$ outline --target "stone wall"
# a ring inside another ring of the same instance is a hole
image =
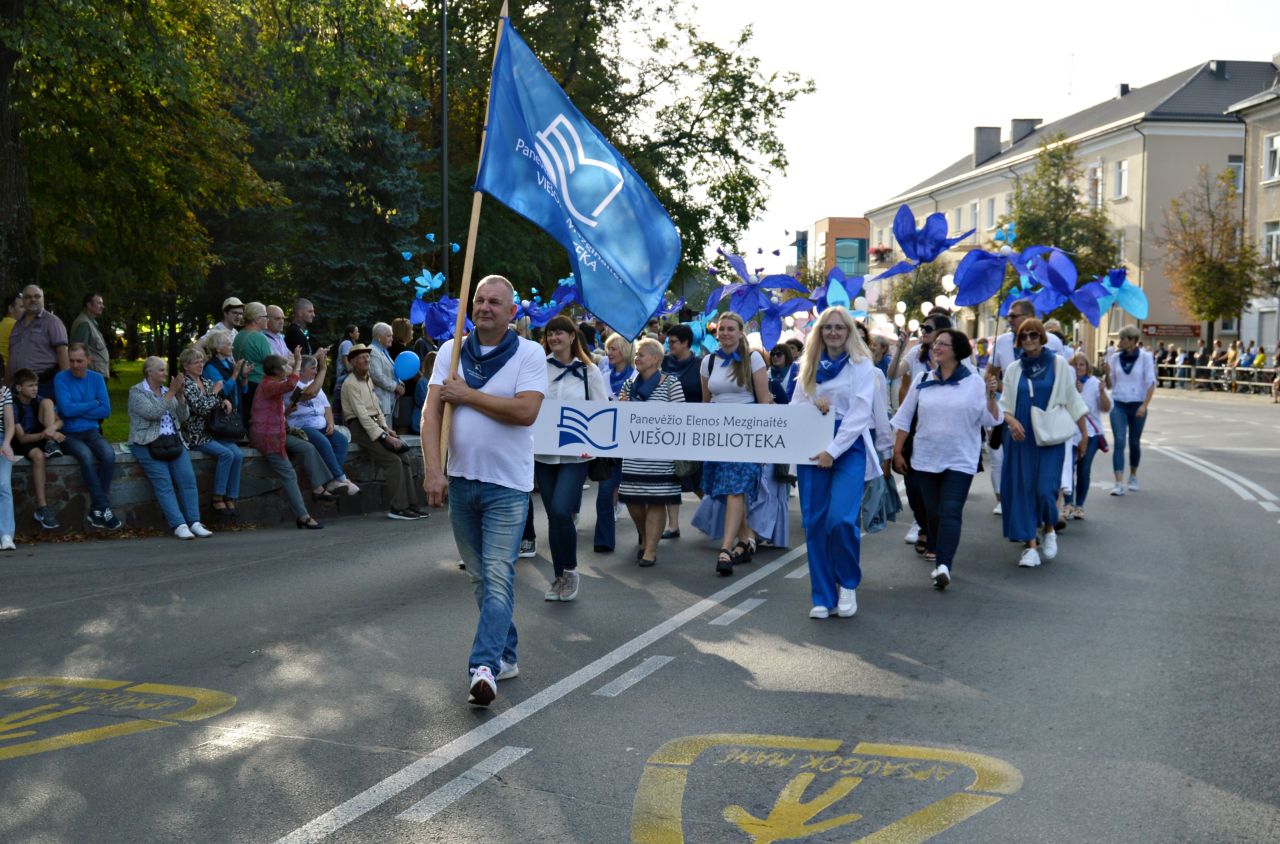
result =
[[[69,534],[90,534],[96,537],[109,536],[112,532],[90,529],[85,521],[90,503],[77,460],[67,455],[47,461],[46,493],[49,507],[62,526],[58,531],[43,530],[33,517],[37,502],[32,492],[31,463],[24,458],[14,465],[12,479],[18,541],[30,541]],[[351,444],[345,466],[347,476],[362,489],[356,497],[338,493],[339,501],[328,504],[310,501],[311,484],[299,460],[293,463],[311,515],[321,522],[340,516],[389,510],[390,493],[373,463],[361,454],[359,446]],[[129,529],[168,531],[150,483],[135,458],[117,442],[111,497],[113,511]],[[241,524],[267,526],[293,522],[293,516],[280,492],[281,484],[256,450],[242,446],[245,455],[238,506]],[[215,531],[219,524],[211,504],[215,459],[197,452],[190,452],[201,500],[201,517]],[[420,489],[422,468],[418,437],[406,435],[403,439],[411,447],[416,483]]]

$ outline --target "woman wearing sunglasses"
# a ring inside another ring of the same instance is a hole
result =
[[[1044,410],[1064,406],[1081,433],[1078,451],[1082,456],[1087,447],[1086,416],[1089,410],[1076,388],[1076,376],[1066,360],[1045,347],[1046,332],[1040,320],[1028,317],[1018,324],[1016,342],[1022,354],[1005,368],[1000,406],[1007,428],[1001,484],[1003,508],[1003,534],[1010,540],[1026,543],[1018,565],[1024,567],[1040,566],[1042,551],[1044,559],[1053,559],[1058,552],[1055,525],[1058,521],[1057,500],[1065,457],[1066,444],[1042,445],[1037,443],[1032,420],[1032,406]],[[1043,527],[1043,539],[1038,538],[1037,529]]]
[[[1126,442],[1129,450],[1129,476],[1127,490],[1134,493],[1139,489],[1137,471],[1141,455],[1140,442],[1148,410],[1156,384],[1154,359],[1150,352],[1140,348],[1141,333],[1136,326],[1128,325],[1119,331],[1119,349],[1109,355],[1106,368],[1107,386],[1111,388],[1113,403],[1110,413],[1110,419],[1115,445],[1112,458],[1115,483],[1110,495],[1121,496],[1125,494],[1124,475]]]
[[[899,396],[899,407],[905,402],[911,386],[932,367],[931,346],[938,331],[952,328],[952,322],[948,315],[940,311],[930,313],[920,327],[920,337],[918,345],[910,347],[904,354],[902,363],[899,368],[899,376],[902,381]],[[913,524],[904,538],[907,544],[913,544],[917,554],[925,554],[928,543],[925,510],[919,491],[911,474],[906,474],[903,480],[907,492],[908,504],[913,516]]]

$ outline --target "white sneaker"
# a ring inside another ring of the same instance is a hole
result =
[[[855,616],[857,609],[856,590],[840,587],[837,608],[837,616],[844,618]]]
[[[578,596],[580,578],[577,572],[572,570],[563,573],[560,594],[560,601],[572,601]]]
[[[204,526],[201,522],[198,521],[193,523],[189,527],[190,531],[197,537],[204,538],[212,536],[213,532]]]
[[[1042,555],[1045,560],[1053,560],[1057,555],[1058,548],[1057,543],[1056,532],[1051,531],[1044,534],[1041,544]]]
[[[354,483],[348,479],[342,482],[345,487],[345,493],[349,496],[354,496],[360,492],[360,488]]]
[[[481,666],[470,671],[471,675],[469,689],[468,704],[479,707],[487,707],[496,697],[496,682],[490,668],[486,666]]]
[[[944,590],[951,582],[951,577],[948,566],[944,564],[940,564],[936,566],[931,575],[935,587],[940,590]]]
[[[1125,488],[1121,482],[1116,482],[1110,493],[1111,496],[1123,496],[1125,493]]]
[[[1130,475],[1128,482],[1128,490],[1131,492],[1135,492],[1140,490],[1138,479],[1134,476]]]
[[[809,613],[808,617],[812,619],[825,619],[829,618],[829,612],[826,607],[818,606],[813,606]]]
[[[17,547],[12,536],[6,534],[1,536],[0,537],[0,550],[16,550]]]
[[[184,540],[190,540],[195,538],[195,535],[187,525],[183,524],[177,527],[174,531],[174,535],[178,538]]]
[[[914,545],[918,541],[920,532],[920,527],[917,523],[913,522],[911,527],[904,538],[905,543]]]
[[[544,601],[560,601],[560,596],[559,590],[561,586],[563,577],[556,577],[544,593]]]
[[[500,671],[496,676],[496,680],[499,681],[510,679],[519,675],[520,671],[517,663],[509,663],[504,659],[500,659]]]
[[[620,502],[619,504],[615,505],[613,513],[615,522],[622,518],[623,514],[623,510]]]
[[[1002,503],[1001,501],[998,501],[992,511],[993,514],[999,516],[1003,514]]]
[[[1041,560],[1039,552],[1034,547],[1025,549],[1020,558],[1018,564],[1019,567],[1037,567],[1041,565]]]

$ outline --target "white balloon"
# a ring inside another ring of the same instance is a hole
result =
[[[784,318],[784,325],[789,329],[794,328],[795,320],[793,316],[788,316]]]
[[[948,297],[944,294],[940,294],[934,298],[934,303],[937,307],[946,308],[948,307],[947,302],[949,301]]]
[[[950,292],[956,288],[956,286],[953,274],[948,274],[942,277],[941,282],[944,291]]]
[[[905,314],[907,307],[905,302],[901,301],[896,303],[896,309],[899,314]]]
[[[880,294],[879,286],[878,285],[869,286],[866,290],[865,295],[870,305],[874,305],[877,304]]]
[[[859,296],[854,301],[854,310],[861,311],[867,311],[869,307],[868,299],[864,296]]]
[[[920,307],[921,313],[926,316],[932,311],[934,306],[928,302],[924,302]]]
[[[895,325],[901,327],[906,324],[906,319],[905,314],[899,313],[895,315],[894,320]]]
[[[918,320],[913,319],[908,322],[908,327],[911,331],[915,331],[919,329],[920,324]]]
[[[1012,247],[1007,244],[1001,246],[999,251],[1002,256],[1007,256],[1012,255],[1013,251]]]

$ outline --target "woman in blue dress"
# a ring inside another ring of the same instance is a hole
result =
[[[1088,409],[1075,387],[1075,375],[1066,360],[1045,347],[1046,332],[1040,320],[1028,317],[1019,324],[1015,340],[1015,360],[1004,372],[1000,408],[1008,425],[1001,482],[1003,509],[1003,534],[1008,540],[1026,543],[1018,565],[1024,567],[1040,566],[1042,551],[1044,559],[1052,560],[1058,554],[1055,526],[1058,520],[1057,499],[1065,459],[1066,443],[1044,446],[1037,444],[1032,421],[1032,406],[1045,410],[1052,407],[1064,406],[1081,430],[1080,453],[1088,446],[1085,419]],[[1038,536],[1038,528],[1043,528],[1043,539]]]

